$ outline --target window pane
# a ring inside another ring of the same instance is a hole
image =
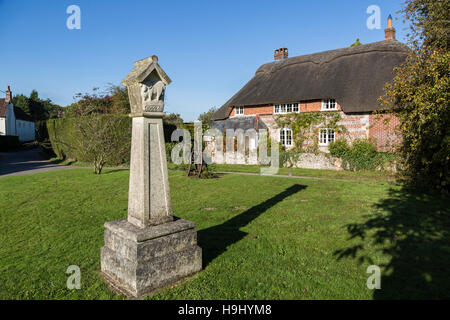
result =
[[[333,130],[329,130],[329,142],[334,142],[335,138],[335,131]]]

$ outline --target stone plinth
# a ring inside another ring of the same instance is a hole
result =
[[[101,269],[104,276],[113,289],[130,297],[141,298],[154,292],[158,289],[166,287],[194,274],[202,269],[201,249],[197,244],[197,234],[194,223],[183,219],[179,219],[172,222],[140,229],[126,220],[113,221],[105,223],[105,244],[101,249]]]

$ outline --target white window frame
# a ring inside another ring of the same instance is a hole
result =
[[[278,104],[274,105],[274,114],[284,114],[295,113],[299,113],[300,111],[299,103],[287,103],[285,104]],[[297,109],[296,111],[294,110]]]
[[[284,146],[289,147],[293,145],[293,134],[291,129],[287,128],[283,128],[281,129],[280,130],[280,143]],[[289,144],[287,143],[290,142]]]
[[[331,143],[329,142],[334,142],[336,139],[336,131],[333,129],[326,128],[323,128],[319,129],[319,145],[322,146],[327,146]]]
[[[238,107],[235,107],[235,114],[236,116],[240,116],[244,115],[244,107],[242,106]]]
[[[324,99],[323,98],[322,103],[321,111],[326,111],[337,110],[337,103],[335,99]]]

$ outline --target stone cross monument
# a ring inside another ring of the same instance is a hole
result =
[[[133,69],[121,83],[127,87],[130,101],[132,122],[132,135],[130,169],[128,208],[128,215],[127,219],[105,223],[105,244],[101,249],[101,268],[103,276],[114,290],[135,298],[140,298],[150,294],[158,289],[172,285],[202,269],[201,248],[197,246],[197,235],[194,222],[173,218],[169,186],[163,126],[165,87],[172,82],[159,65],[157,56],[153,56],[135,62]]]

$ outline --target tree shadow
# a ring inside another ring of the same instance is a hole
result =
[[[374,212],[366,216],[366,222],[350,224],[346,226],[351,239],[358,239],[359,243],[339,250],[334,253],[339,259],[347,257],[357,259],[359,263],[378,265],[382,269],[381,282],[381,289],[374,290],[373,299],[450,299],[450,202],[448,196],[419,194],[403,189],[391,189],[388,198],[382,200],[373,207]],[[388,256],[389,262],[380,264],[379,258],[381,254]]]
[[[229,246],[237,242],[246,236],[248,234],[240,230],[240,228],[244,227],[263,213],[288,197],[306,188],[306,186],[297,184],[290,187],[284,191],[269,199],[259,204],[228,220],[222,224],[198,231],[198,244],[203,250],[203,266],[204,268],[214,259],[226,251]]]

